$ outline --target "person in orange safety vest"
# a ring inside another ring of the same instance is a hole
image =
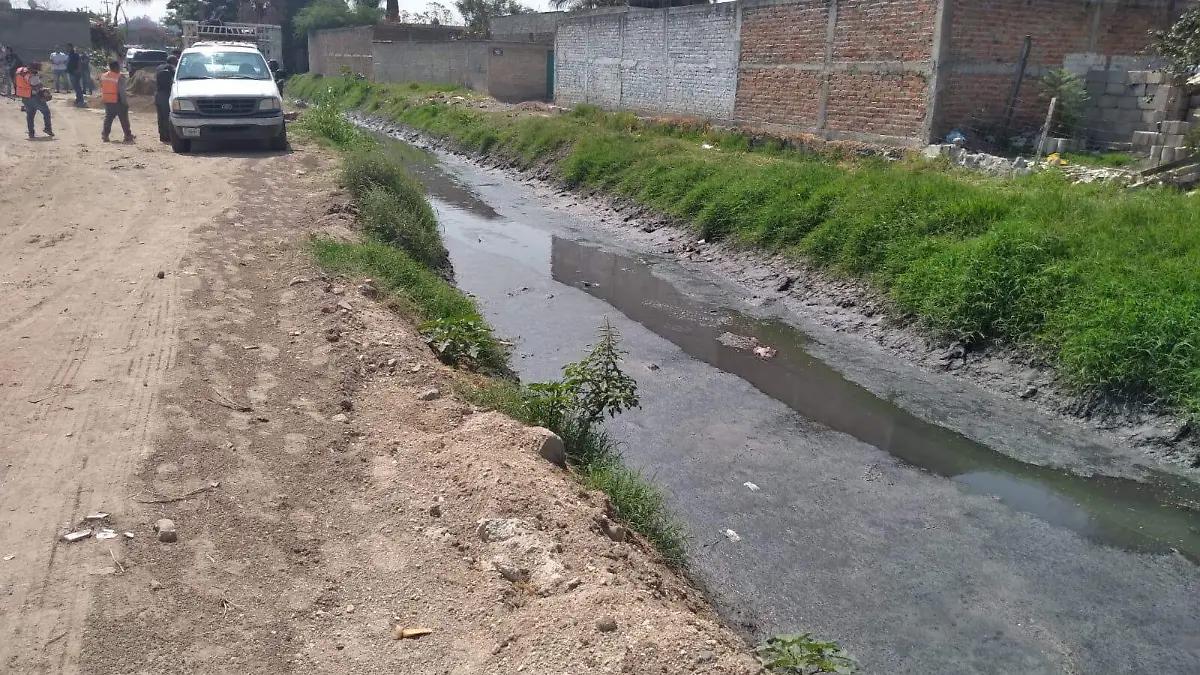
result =
[[[121,73],[120,63],[115,60],[109,63],[109,69],[101,75],[100,79],[102,94],[102,98],[105,108],[105,116],[102,129],[102,140],[108,142],[114,118],[120,120],[126,143],[133,141],[135,137],[131,132],[129,118],[129,106],[125,75]]]
[[[36,112],[42,111],[44,131],[47,136],[53,137],[50,111],[43,96],[44,87],[40,75],[40,63],[32,62],[26,67],[18,68],[15,73],[15,95],[22,100],[27,122],[28,135],[30,139],[36,138],[34,123]]]

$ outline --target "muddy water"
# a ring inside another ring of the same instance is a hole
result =
[[[475,295],[497,331],[517,342],[513,363],[527,381],[554,377],[563,363],[576,359],[602,317],[611,316],[624,335],[629,367],[642,386],[643,409],[617,418],[609,428],[626,446],[627,459],[662,483],[695,536],[692,557],[725,616],[751,631],[808,630],[843,641],[862,660],[866,673],[1141,673],[1150,661],[1160,673],[1200,673],[1200,614],[1193,599],[1200,593],[1200,493],[1191,482],[1148,471],[1139,479],[1083,475],[1019,460],[909,412],[846,378],[813,354],[821,345],[778,317],[752,315],[731,292],[669,262],[619,248],[558,202],[500,174],[408,149],[413,168],[432,195],[461,287]],[[983,394],[959,407],[947,406],[946,416],[990,415],[1015,429],[1034,425],[1032,420],[1010,419]],[[1088,448],[1070,429],[1041,432],[1041,444]],[[770,360],[756,357],[750,347],[757,343],[778,350]],[[741,535],[734,545],[719,533],[728,527]]]

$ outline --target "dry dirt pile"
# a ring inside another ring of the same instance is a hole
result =
[[[112,542],[113,568],[101,571],[82,649],[84,673],[402,673],[420,675],[471,673],[751,673],[759,670],[736,635],[721,626],[698,593],[660,563],[642,541],[608,525],[604,495],[583,491],[568,473],[537,456],[544,436],[495,413],[481,411],[451,396],[454,373],[436,361],[410,324],[385,307],[361,280],[327,279],[313,267],[306,243],[311,232],[351,237],[351,218],[332,186],[333,161],[300,145],[298,153],[253,161],[239,180],[239,195],[166,277],[183,279],[186,290],[172,380],[162,393],[163,430],[125,504],[104,505],[118,530],[135,532],[135,540]],[[178,542],[160,543],[151,528],[159,518],[172,518],[178,529]]]

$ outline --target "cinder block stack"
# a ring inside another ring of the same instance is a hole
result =
[[[1190,155],[1190,151],[1186,146],[1186,134],[1192,129],[1192,123],[1187,121],[1164,121],[1158,125],[1159,131],[1138,131],[1133,133],[1133,144],[1135,150],[1149,153],[1151,161],[1156,164],[1170,162],[1186,158]]]
[[[1087,74],[1086,85],[1089,96],[1087,115],[1089,134],[1095,142],[1119,144],[1128,143],[1135,133],[1159,133],[1159,125],[1169,120],[1183,119],[1189,101],[1181,88],[1170,84],[1168,76],[1160,71],[1091,70]],[[1154,145],[1168,145],[1163,141]]]

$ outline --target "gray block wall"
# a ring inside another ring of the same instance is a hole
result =
[[[0,9],[0,44],[11,46],[24,61],[46,60],[56,46],[64,48],[69,43],[91,49],[90,27],[87,13],[18,9]]]
[[[479,91],[487,91],[487,67],[488,49],[485,42],[446,41],[442,42],[374,42],[373,47],[373,78],[380,82],[415,82],[456,84]]]
[[[737,83],[738,42],[735,2],[712,5],[653,10],[630,9],[568,18],[559,25],[555,46],[555,99],[561,106],[587,103],[609,108],[623,108],[645,113],[693,115],[724,120],[732,119]]]

